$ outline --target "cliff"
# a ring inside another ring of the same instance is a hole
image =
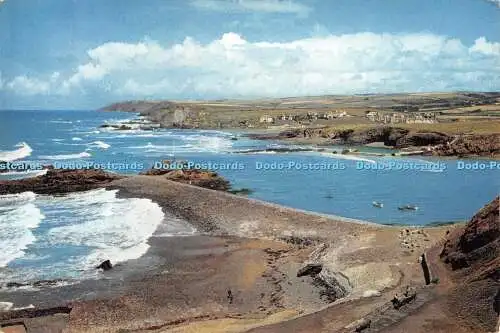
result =
[[[496,268],[497,274],[500,273],[500,261],[498,260],[500,256],[500,231],[499,208],[500,197],[498,197],[482,208],[468,223],[463,229],[451,234],[446,241],[441,254],[441,258],[447,263],[451,265],[452,269],[457,270],[465,268],[474,267],[496,260],[499,264]]]
[[[467,318],[469,323],[476,327],[489,332],[493,331],[497,328],[497,324],[500,313],[500,231],[499,208],[500,196],[495,199],[484,207],[469,221],[465,227],[449,234],[440,255],[442,261],[452,270],[451,277],[455,284],[448,294],[447,303],[451,312],[458,318]]]

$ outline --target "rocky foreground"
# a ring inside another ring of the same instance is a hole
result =
[[[4,180],[0,181],[0,195],[9,194],[15,194],[29,191],[39,194],[61,194],[80,191],[85,191],[103,187],[115,180],[122,178],[123,176],[106,172],[102,170],[92,169],[71,170],[69,169],[49,169],[46,174],[36,177],[17,180]]]
[[[26,291],[0,293],[0,299],[16,303],[16,297],[29,297],[36,309],[0,313],[0,324],[25,324],[29,333],[48,331],[48,327],[64,329],[69,332],[250,332],[254,333],[409,332],[465,333],[494,331],[498,315],[499,261],[498,198],[483,209],[464,227],[452,226],[428,228],[388,227],[347,219],[304,212],[170,180],[166,177],[172,172],[150,171],[161,174],[128,177],[102,182],[100,186],[119,191],[119,195],[149,198],[160,204],[165,211],[195,226],[203,235],[191,237],[153,237],[150,241],[151,248],[142,259],[125,263],[104,273],[106,277],[104,281],[67,287],[62,293],[55,290],[34,292]],[[40,310],[44,303],[53,310]],[[87,177],[92,184],[96,177]]]
[[[46,174],[35,177],[16,180],[6,180],[0,181],[0,195],[9,194],[15,194],[25,192],[33,192],[39,194],[64,194],[73,192],[86,191],[104,187],[113,181],[126,177],[118,174],[112,173],[97,169],[57,169],[49,168]],[[231,192],[232,193],[239,193],[246,190],[232,189],[230,182],[215,172],[208,170],[192,169],[182,165],[180,168],[152,168],[140,174],[147,175],[156,176],[173,181],[214,190]],[[170,161],[163,161],[164,165],[170,163]]]

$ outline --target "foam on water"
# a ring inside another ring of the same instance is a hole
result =
[[[223,153],[230,152],[233,146],[233,142],[229,138],[225,137],[185,134],[171,133],[169,134],[163,133],[157,137],[162,137],[173,140],[169,145],[161,145],[148,142],[146,145],[132,146],[126,148],[132,149],[143,150],[139,153],[146,152],[181,153],[203,152],[214,153]]]
[[[72,194],[68,196],[54,199],[58,210],[66,210],[71,211],[71,224],[60,221],[62,225],[56,226],[49,231],[47,242],[51,244],[83,246],[91,249],[87,255],[77,259],[80,267],[91,269],[104,260],[109,259],[113,262],[120,262],[137,258],[144,254],[149,247],[147,241],[161,223],[164,217],[162,210],[157,204],[148,199],[138,199],[132,198],[122,199],[116,197],[117,191],[108,191],[101,189],[93,191]]]
[[[49,120],[50,123],[61,124],[71,124],[74,122],[70,121],[69,121],[58,119],[50,121]]]
[[[35,280],[60,278],[75,281],[85,278],[95,278],[100,276],[94,268],[103,261],[109,259],[113,264],[141,257],[149,248],[148,240],[151,236],[162,237],[178,235],[192,235],[196,230],[183,221],[165,216],[160,206],[148,199],[128,198],[116,198],[117,191],[99,190],[74,193],[64,196],[36,195],[30,192],[14,195],[0,196],[0,263],[0,267],[6,266],[6,270],[0,271],[0,282],[16,281],[27,282]],[[36,239],[31,231],[37,228]]]
[[[12,309],[13,305],[13,303],[9,302],[0,302],[0,312],[4,311],[8,311]]]
[[[319,155],[336,159],[352,160],[357,161],[362,161],[374,164],[377,162],[374,160],[351,155],[343,154],[323,153],[323,152]]]
[[[32,232],[33,229],[37,228],[40,223],[44,218],[44,216],[39,208],[33,203],[36,198],[35,194],[31,192],[26,192],[21,194],[11,195],[6,195],[0,196],[0,247],[2,251],[0,255],[0,267],[4,267],[10,262],[23,256],[27,246],[33,243],[36,239]]]
[[[17,160],[30,156],[33,150],[32,149],[27,143],[23,142],[19,143],[14,147],[18,147],[18,149],[11,151],[0,151],[0,161],[8,162],[11,161]]]
[[[111,145],[106,143],[102,141],[95,141],[90,144],[92,146],[93,146],[103,149],[107,149],[111,147]]]
[[[47,155],[39,156],[40,159],[51,160],[60,160],[79,159],[84,158],[91,157],[91,154],[85,151],[85,152],[78,153],[74,154],[70,154],[52,155]]]
[[[37,170],[17,171],[13,171],[2,173],[0,173],[0,179],[5,179],[5,178],[10,180],[17,179],[33,177],[41,176],[46,174],[48,170],[46,169],[42,169],[44,170]]]

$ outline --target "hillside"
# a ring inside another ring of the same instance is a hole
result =
[[[441,124],[452,124],[449,131],[460,129],[464,123],[470,129],[469,122],[483,121],[493,119],[500,119],[500,92],[482,93],[464,93],[435,93],[329,96],[280,98],[276,99],[195,101],[129,101],[112,104],[101,109],[103,111],[115,111],[138,112],[162,124],[163,127],[213,128],[261,128],[347,126],[359,125],[370,126],[385,121],[393,121],[410,126],[420,126],[425,128],[435,122]],[[367,117],[368,112],[377,112],[376,119]],[[481,122],[480,126],[471,126],[479,130],[486,125]],[[492,132],[488,128],[485,132]]]

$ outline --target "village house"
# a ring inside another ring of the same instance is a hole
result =
[[[433,123],[437,122],[437,115],[435,112],[417,113],[380,113],[375,111],[371,111],[366,113],[366,117],[371,121],[387,124],[408,123],[406,124],[417,123]]]
[[[259,122],[262,123],[274,123],[274,121],[275,121],[273,117],[266,115],[264,115],[260,117]]]

